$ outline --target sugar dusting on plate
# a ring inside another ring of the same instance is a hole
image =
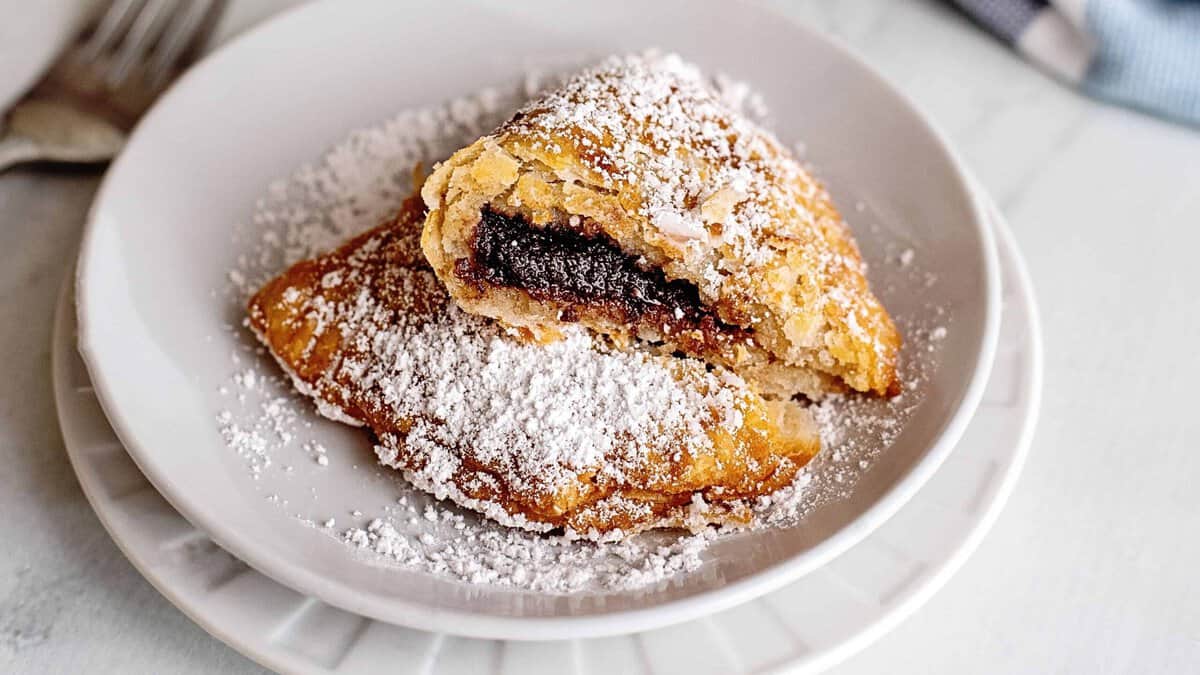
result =
[[[393,504],[356,504],[345,512],[314,517],[296,513],[296,505],[271,493],[266,500],[343,542],[352,554],[375,564],[399,566],[469,583],[491,584],[552,593],[626,590],[668,583],[675,576],[704,566],[708,545],[728,534],[713,528],[694,534],[667,531],[649,532],[618,542],[600,543],[512,529],[426,495],[389,471],[396,488]],[[546,79],[539,74],[507,89],[489,88],[438,106],[406,110],[377,125],[352,132],[317,161],[270,185],[249,222],[235,228],[235,237],[244,253],[228,273],[230,314],[239,316],[246,299],[264,282],[297,261],[331,249],[385,219],[413,190],[413,175],[506,120]],[[946,330],[945,326],[914,326],[901,315],[896,320],[907,339],[900,369],[906,392],[892,401],[858,396],[830,397],[812,407],[822,432],[823,452],[801,473],[793,486],[758,500],[755,509],[761,527],[792,527],[814,508],[846,496],[877,455],[891,444],[916,406]],[[222,389],[229,406],[213,417],[230,450],[242,458],[252,481],[273,470],[297,475],[296,466],[313,467],[311,491],[317,495],[333,452],[313,436],[317,424],[312,401],[286,389],[285,379],[245,328],[230,326],[238,341],[228,382]],[[713,84],[727,101],[755,119],[767,112],[761,97],[745,84],[719,76]],[[920,288],[936,278],[922,271],[911,246],[883,261],[901,271],[904,287]]]

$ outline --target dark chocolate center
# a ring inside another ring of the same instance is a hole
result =
[[[721,324],[703,304],[694,285],[683,280],[667,280],[660,270],[643,268],[635,257],[624,252],[606,235],[589,236],[561,226],[533,227],[520,218],[484,209],[474,235],[474,259],[471,264],[458,266],[458,275],[468,281],[522,289],[536,299],[570,303],[603,304],[607,309],[619,311],[628,322],[647,318],[679,328],[701,327],[738,330]]]

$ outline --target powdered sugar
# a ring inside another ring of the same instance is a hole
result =
[[[255,478],[272,464],[272,449],[286,445],[293,439],[293,427],[297,412],[294,402],[284,397],[271,397],[259,402],[258,415],[247,420],[238,420],[230,410],[222,410],[216,417],[222,439],[245,460]],[[245,392],[252,390],[258,385],[258,375],[254,370],[236,373],[232,380],[245,391],[238,395],[244,400]]]
[[[409,239],[418,235],[420,222],[405,221],[361,240],[338,266],[338,283],[301,286],[304,299],[290,304],[291,318],[314,327],[306,343],[291,345],[310,354],[330,333],[338,335],[340,362],[309,383],[325,401],[341,401],[344,416],[356,410],[380,440],[377,450],[382,463],[407,472],[411,481],[430,492],[484,512],[507,524],[547,529],[548,525],[509,515],[502,500],[477,495],[503,493],[509,503],[543,504],[548,499],[567,512],[573,491],[627,486],[647,488],[669,467],[659,458],[685,451],[689,457],[706,458],[714,451],[709,429],[740,434],[750,394],[743,381],[730,373],[710,373],[701,362],[670,358],[634,350],[612,350],[578,327],[567,331],[563,339],[544,346],[509,338],[497,324],[457,309],[429,270],[404,266]],[[292,361],[284,368],[303,368]]]
[[[704,565],[706,546],[722,535],[711,528],[693,536],[655,531],[616,543],[598,543],[504,528],[452,505],[433,501],[397,478],[394,504],[359,503],[351,510],[297,517],[321,527],[370,560],[466,581],[561,593],[591,590],[619,590],[651,584]],[[403,112],[376,127],[356,131],[319,161],[272,185],[249,223],[236,234],[247,253],[229,274],[237,307],[263,282],[293,262],[327,250],[382,220],[412,191],[412,168],[430,165],[508,117],[522,99],[520,83],[510,90],[490,89],[446,105]],[[930,361],[905,360],[906,394],[896,403],[858,397],[830,398],[813,408],[824,438],[825,451],[800,476],[794,486],[757,501],[755,511],[766,526],[792,526],[810,509],[847,493],[878,452],[886,448],[920,398],[920,385]],[[286,471],[301,456],[321,466],[322,476],[349,463],[328,461],[335,448],[306,439],[311,403],[294,396],[274,397],[279,375],[262,360],[250,367],[240,363],[230,374],[231,399],[241,397],[243,405],[221,413],[217,422],[223,436],[256,477],[270,470]],[[579,434],[557,419],[557,438],[551,446],[583,463],[602,449],[606,439]],[[728,102],[753,108],[760,100],[747,88],[727,80],[718,87]],[[513,364],[506,342],[489,340],[480,349],[497,350],[493,377],[500,378]],[[444,389],[419,397],[429,405],[452,406],[457,399],[448,382],[434,385]],[[529,371],[512,390],[531,397],[541,384]],[[523,429],[530,419],[504,419],[512,434],[544,434],[546,429]],[[638,402],[630,400],[627,419],[613,419],[622,424],[638,425]],[[433,332],[422,338],[429,357],[444,334]],[[471,432],[471,419],[458,417],[453,433]],[[300,507],[277,497],[271,502],[294,513]],[[546,465],[547,457],[533,457],[527,471]],[[595,383],[576,382],[577,395]],[[908,352],[925,354],[925,341]],[[402,357],[380,345],[390,359]],[[329,279],[331,289],[344,280]]]
[[[428,506],[422,509],[407,501],[387,511],[385,518],[373,518],[363,526],[346,529],[339,534],[346,543],[374,559],[460,579],[469,583],[517,587],[541,592],[568,593],[583,590],[625,591],[661,581],[673,575],[697,569],[703,563],[702,553],[715,532],[711,530],[695,535],[681,536],[650,533],[615,543],[595,543],[498,527],[468,515]]]
[[[317,465],[325,467],[329,465],[329,458],[325,447],[320,442],[313,440],[309,440],[303,444],[303,448]]]

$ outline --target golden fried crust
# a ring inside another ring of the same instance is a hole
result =
[[[439,278],[460,307],[539,334],[550,334],[574,320],[621,341],[639,338],[733,369],[765,393],[787,396],[800,392],[814,396],[846,386],[885,395],[899,392],[895,361],[902,340],[886,311],[869,289],[864,266],[849,229],[826,192],[771,135],[724,105],[693,68],[674,57],[634,56],[610,60],[569,80],[562,88],[527,106],[502,127],[458,152],[434,171],[421,191],[429,210],[421,246]],[[722,326],[674,324],[653,313],[632,316],[584,298],[555,298],[463,273],[477,262],[476,239],[482,211],[502,213],[540,229],[567,230],[612,242],[645,268],[692,284],[707,309]]]
[[[795,404],[765,401],[733,376],[716,377],[694,360],[594,351],[583,355],[615,373],[627,362],[666,372],[678,388],[706,403],[689,415],[700,421],[700,443],[666,415],[657,433],[622,439],[589,466],[551,467],[543,473],[559,477],[532,476],[523,460],[538,450],[533,444],[508,448],[507,454],[484,450],[485,438],[435,436],[448,422],[419,401],[431,384],[404,380],[412,373],[392,364],[426,354],[414,342],[423,329],[457,318],[446,335],[475,331],[492,336],[479,338],[491,352],[523,349],[533,356],[545,348],[502,335],[491,323],[453,310],[440,284],[422,261],[417,243],[423,217],[420,199],[411,198],[392,221],[358,237],[329,254],[299,263],[265,285],[249,302],[250,325],[303,392],[313,397],[326,415],[368,426],[379,440],[377,451],[382,462],[403,471],[417,486],[512,525],[538,530],[565,528],[589,537],[628,533],[651,527],[748,522],[751,513],[746,501],[785,486],[820,447],[809,413]],[[466,391],[463,406],[471,406],[477,381],[464,376],[461,383]]]

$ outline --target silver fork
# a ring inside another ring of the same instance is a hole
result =
[[[204,35],[211,30],[225,4],[223,0],[113,0],[91,30],[85,30],[71,47],[66,50],[46,76],[8,115],[7,125],[0,139],[0,172],[18,163],[33,161],[88,163],[110,160],[121,149],[128,131],[180,71]]]

